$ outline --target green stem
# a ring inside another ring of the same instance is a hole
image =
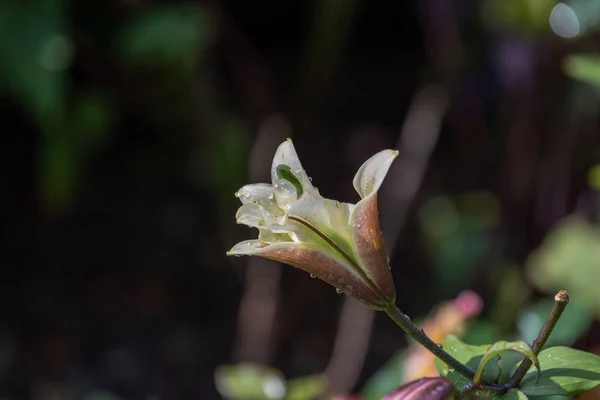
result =
[[[434,342],[417,326],[411,321],[409,317],[400,311],[394,304],[385,310],[388,316],[412,338],[426,348],[438,358],[445,363],[451,368],[468,379],[472,381],[475,374],[470,368],[463,364],[448,353],[439,345]],[[497,394],[505,391],[504,387],[488,382],[484,382],[478,385],[478,389],[483,389]]]
[[[555,301],[553,307],[548,316],[537,337],[531,346],[533,351],[536,356],[539,354],[554,328],[569,301],[569,296],[567,290],[560,290],[555,296]],[[529,369],[532,365],[531,359],[525,358],[521,363],[513,375],[504,386],[507,390],[513,388],[517,387],[526,374]]]

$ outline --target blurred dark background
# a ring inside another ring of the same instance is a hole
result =
[[[356,203],[351,178],[361,163],[381,148],[396,148],[401,152],[382,189],[380,210],[401,309],[413,317],[426,316],[434,306],[469,288],[482,296],[485,306],[475,325],[488,337],[530,337],[536,309],[561,286],[570,290],[573,300],[572,314],[579,328],[561,342],[594,352],[600,344],[600,296],[592,276],[600,276],[600,235],[597,227],[600,181],[599,91],[600,3],[595,0],[552,1],[472,0],[390,1],[342,0],[298,1],[171,1],[117,0],[94,2],[57,0],[4,1],[0,7],[0,219],[2,227],[0,246],[0,399],[217,399],[214,372],[219,365],[250,361],[269,365],[290,378],[325,372],[344,391],[357,391],[406,342],[400,330],[382,316],[376,317],[300,271],[261,260],[228,259],[224,253],[236,243],[257,234],[234,223],[238,201],[232,194],[245,183],[268,181],[271,156],[284,139],[291,136],[304,166],[325,197]],[[360,349],[342,356],[350,376],[333,361],[332,350],[344,336],[343,322],[359,335],[348,340]]]

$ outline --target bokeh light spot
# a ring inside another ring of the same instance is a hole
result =
[[[551,28],[555,34],[563,38],[574,38],[580,34],[580,24],[577,16],[571,7],[563,3],[558,3],[552,10],[550,14],[549,21]]]

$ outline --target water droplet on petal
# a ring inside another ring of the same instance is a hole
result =
[[[269,193],[267,196],[268,199],[273,199],[274,196],[273,193]]]
[[[313,182],[311,181],[313,180],[312,177],[308,177],[309,181]]]
[[[337,294],[343,294],[343,291],[341,289],[337,288],[336,290]]]
[[[357,228],[361,228],[362,225],[360,224],[356,224],[356,225]]]
[[[316,275],[312,273],[310,274],[310,278],[314,278],[312,279],[316,278]]]

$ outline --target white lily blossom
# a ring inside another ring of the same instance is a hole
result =
[[[237,223],[260,229],[258,239],[244,241],[234,246],[227,254],[237,256],[247,255],[264,257],[286,263],[303,270],[323,280],[349,295],[376,309],[385,309],[395,302],[395,290],[379,227],[377,204],[377,192],[398,152],[394,150],[384,150],[371,157],[360,167],[354,179],[354,187],[362,199],[356,204],[344,203],[322,197],[314,186],[302,166],[290,138],[279,146],[273,160],[271,171],[272,184],[250,184],[243,187],[235,194],[243,203],[236,214]]]

